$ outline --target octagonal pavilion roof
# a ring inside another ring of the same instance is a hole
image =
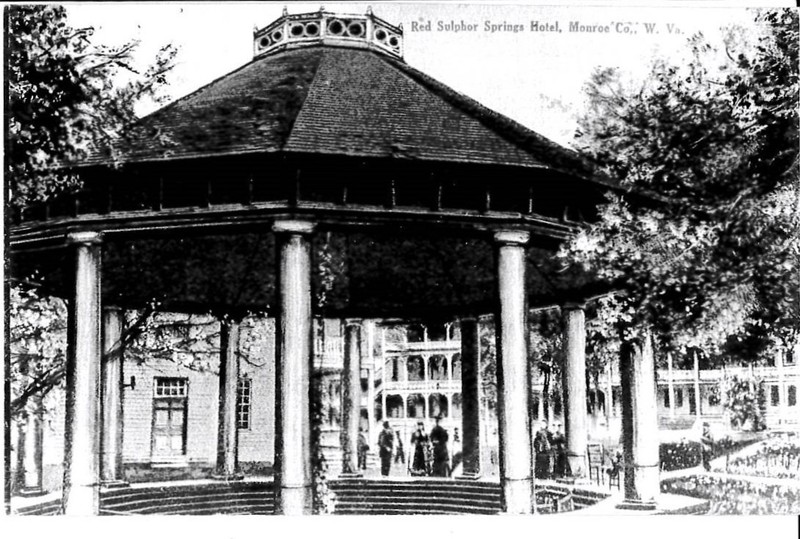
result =
[[[578,155],[467,97],[406,64],[395,51],[350,39],[319,38],[268,46],[265,53],[257,42],[267,43],[263,32],[285,27],[286,41],[294,21],[318,17],[319,26],[331,28],[334,15],[321,12],[315,14],[287,15],[256,33],[256,57],[249,63],[142,119],[114,150],[117,158],[123,162],[140,162],[261,153],[309,154],[485,164],[551,169],[587,179],[592,176],[591,166]],[[84,164],[101,165],[110,161],[109,153],[92,155]],[[368,13],[363,20],[391,26]]]

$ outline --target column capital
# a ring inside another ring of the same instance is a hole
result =
[[[502,245],[519,245],[521,246],[526,245],[530,238],[530,234],[528,231],[520,230],[499,230],[494,232],[493,238],[496,243]]]
[[[300,220],[294,220],[286,219],[284,220],[276,220],[273,224],[272,230],[276,233],[297,234],[305,234],[305,235],[313,233],[316,226],[315,222]]]
[[[562,305],[562,309],[566,311],[570,311],[579,310],[584,311],[587,305],[583,302],[570,301],[572,302],[567,302]]]
[[[90,245],[96,245],[102,243],[102,233],[94,231],[79,231],[77,232],[71,232],[66,234],[66,243],[69,245],[77,244]]]
[[[360,328],[362,326],[363,320],[364,319],[358,318],[346,318],[343,322],[345,327],[352,326],[356,326]]]

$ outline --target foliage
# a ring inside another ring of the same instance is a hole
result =
[[[313,481],[313,514],[332,514],[335,509],[336,498],[334,493],[328,485],[328,465],[322,448],[322,428],[325,423],[326,413],[324,409],[324,376],[320,373],[314,373],[311,392],[311,428],[312,454],[311,458]]]
[[[751,481],[744,479],[704,475],[668,479],[661,481],[661,492],[703,498],[710,500],[709,514],[723,515],[780,514],[795,515],[800,513],[800,490],[795,486],[765,483],[760,481]]]
[[[759,431],[766,428],[764,413],[764,386],[763,381],[752,378],[743,379],[734,375],[725,379],[723,383],[724,391],[726,397],[725,406],[731,415],[731,425],[737,428],[741,428],[748,424],[752,431]]]
[[[725,472],[729,474],[782,478],[800,478],[800,445],[795,437],[773,437],[764,442],[757,452],[729,460],[725,466]]]
[[[761,11],[756,15],[757,30],[746,40],[744,31],[729,29],[722,47],[713,45],[701,35],[690,38],[685,61],[655,59],[647,78],[638,86],[625,80],[623,74],[612,68],[598,69],[586,87],[588,106],[576,138],[577,145],[626,190],[653,194],[649,204],[632,203],[630,197],[614,195],[600,211],[600,220],[571,241],[559,254],[566,263],[578,265],[612,284],[620,292],[602,307],[601,318],[611,328],[604,334],[623,339],[636,337],[636,328],[653,329],[662,346],[680,350],[694,347],[710,351],[735,351],[748,358],[765,347],[769,336],[787,331],[797,336],[800,290],[797,272],[800,265],[800,190],[798,186],[798,39],[796,10]]]
[[[8,336],[11,359],[9,375],[11,387],[11,412],[12,416],[24,413],[31,397],[45,395],[51,388],[59,386],[64,380],[67,331],[66,304],[58,298],[42,297],[34,287],[10,286],[10,290],[8,318],[10,331]]]
[[[58,298],[40,295],[37,288],[29,286],[11,286],[9,302],[11,365],[10,375],[12,386],[11,413],[17,415],[24,412],[31,397],[44,397],[50,390],[63,384],[65,374],[67,329],[67,307],[64,301]],[[127,360],[142,363],[160,361],[174,362],[193,371],[217,375],[220,350],[220,321],[210,315],[186,314],[157,312],[158,303],[150,303],[144,310],[127,312],[121,343]],[[275,332],[272,322],[258,315],[251,315],[240,322],[239,359],[257,367],[263,367],[267,353],[263,346]],[[103,362],[121,348],[115,344],[103,353]]]
[[[682,441],[677,443],[662,443],[659,447],[659,459],[662,470],[667,471],[697,467],[702,462],[702,448],[699,442]]]
[[[494,320],[481,319],[479,323],[480,355],[480,364],[483,400],[490,410],[495,411],[497,404],[497,369],[495,329]]]
[[[20,208],[44,200],[65,189],[74,189],[79,183],[78,178],[64,166],[85,157],[93,151],[109,148],[125,127],[135,121],[134,105],[142,99],[163,100],[162,91],[177,51],[172,45],[163,46],[150,66],[143,73],[134,68],[134,54],[139,42],[133,41],[114,47],[92,43],[93,28],[73,28],[68,24],[66,8],[56,5],[11,5],[6,8],[7,25],[7,150],[6,172],[10,188],[10,205]]]
[[[173,362],[199,372],[213,372],[219,360],[220,348],[220,322],[211,316],[187,314],[154,312],[149,316],[145,317],[140,330],[125,346],[125,358],[141,363],[152,361],[164,361]],[[142,317],[142,312],[128,311],[126,315],[128,320],[128,325],[133,324]]]

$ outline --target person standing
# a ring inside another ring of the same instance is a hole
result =
[[[570,475],[570,471],[567,456],[566,438],[564,434],[561,430],[561,423],[556,423],[554,432],[552,438],[552,449],[555,457],[553,474],[556,479]]]
[[[367,456],[369,449],[369,445],[363,428],[360,428],[358,438],[358,468],[362,470],[367,470]]]
[[[711,432],[709,422],[703,422],[703,429],[701,437],[702,453],[702,464],[706,472],[711,470],[711,462],[713,455],[713,449],[714,441]]]
[[[536,433],[534,440],[535,462],[535,468],[534,472],[535,478],[542,479],[547,479],[550,475],[550,454],[551,448],[549,440],[550,436],[548,431],[546,422],[542,422],[540,428]]]
[[[430,438],[433,448],[433,467],[431,475],[439,477],[446,477],[450,475],[449,454],[447,444],[449,437],[448,433],[440,424],[440,417],[436,417],[435,421],[435,425],[431,431]]]
[[[381,461],[381,472],[382,476],[388,476],[390,471],[392,455],[394,447],[394,433],[390,426],[389,422],[385,421],[383,424],[383,429],[379,435],[378,442],[379,450],[379,454]]]
[[[406,462],[404,448],[400,431],[396,429],[395,434],[395,438],[397,442],[397,448],[394,460],[395,463],[401,463],[405,465]]]
[[[417,427],[411,438],[411,444],[413,448],[413,456],[411,462],[411,475],[428,475],[427,459],[427,455],[429,440],[428,436],[425,432],[423,422],[419,421]]]

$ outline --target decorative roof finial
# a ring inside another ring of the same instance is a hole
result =
[[[352,48],[366,48],[401,59],[403,51],[402,43],[403,37],[402,27],[399,28],[374,16],[371,4],[364,15],[342,15],[325,11],[325,6],[320,6],[318,12],[289,15],[287,6],[283,6],[283,16],[264,27],[254,32],[254,57],[278,53],[285,50],[319,44],[331,47],[336,46]]]

